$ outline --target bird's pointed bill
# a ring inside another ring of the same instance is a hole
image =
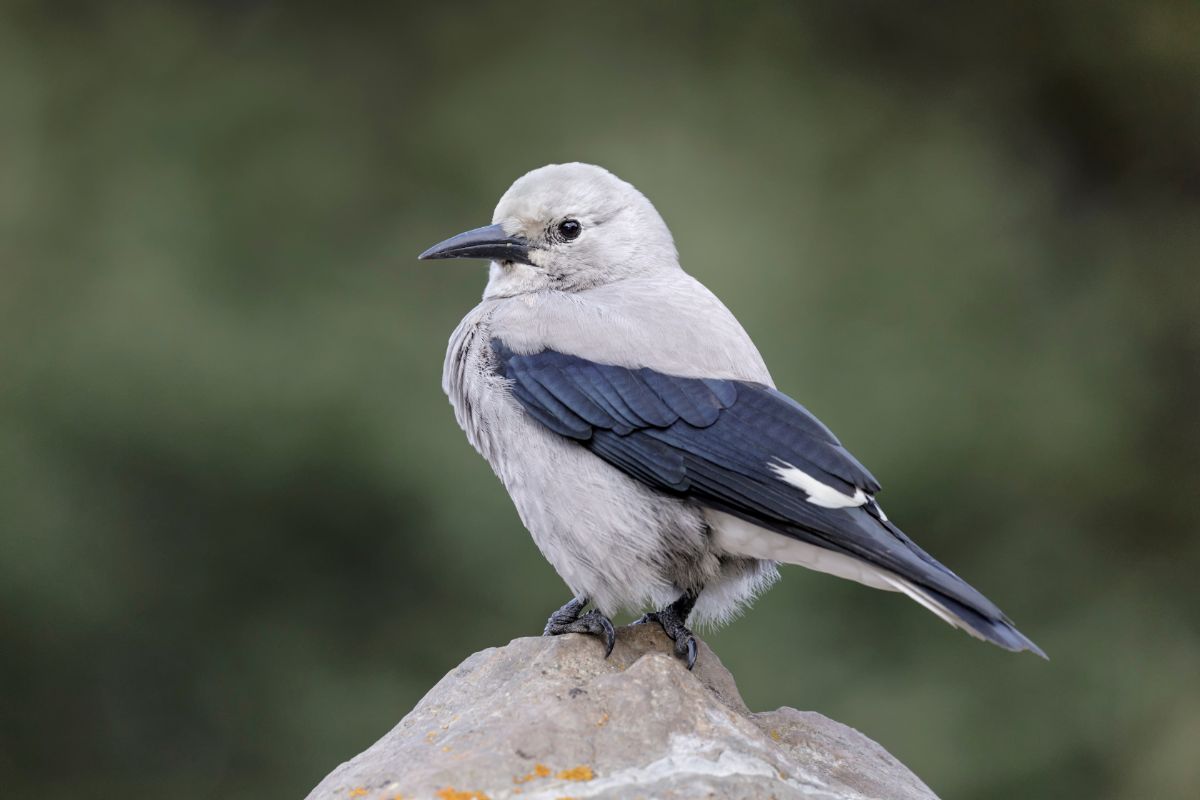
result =
[[[518,262],[531,265],[528,242],[524,237],[517,235],[509,236],[499,223],[466,231],[437,244],[420,254],[419,260],[463,258]]]

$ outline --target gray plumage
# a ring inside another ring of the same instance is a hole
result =
[[[577,597],[591,601],[602,614],[664,608],[686,596],[694,622],[725,623],[778,577],[776,562],[794,563],[909,596],[954,626],[1012,650],[1037,649],[989,601],[921,550],[885,517],[873,497],[879,485],[820,423],[776,391],[767,367],[740,323],[711,292],[681,269],[670,232],[652,205],[637,189],[594,165],[570,164],[545,166],[520,178],[500,200],[491,227],[467,233],[429,250],[423,257],[492,257],[483,302],[468,313],[450,338],[442,382],[461,428],[501,479],[537,546]],[[771,423],[769,437],[755,427]]]

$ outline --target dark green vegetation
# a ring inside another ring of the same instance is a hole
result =
[[[822,417],[883,482],[885,508],[920,543],[1003,606],[1053,660],[1010,655],[953,631],[908,601],[793,568],[744,620],[710,637],[753,707],[812,707],[872,735],[947,798],[1194,797],[1200,785],[1200,612],[1197,594],[1200,409],[1200,15],[1194,2],[943,4],[860,1],[789,7],[678,3],[603,15],[575,4],[473,6],[388,4],[369,10],[298,10],[264,3],[171,5],[6,3],[0,21],[0,777],[7,797],[296,797],[391,726],[447,669],[472,651],[535,632],[568,595],[525,534],[498,483],[464,440],[438,387],[445,338],[483,288],[482,264],[415,262],[427,245],[488,220],[495,201],[515,176],[545,162],[577,159],[603,163],[647,192],[674,230],[686,267],[722,296],[755,336],[780,386]]]

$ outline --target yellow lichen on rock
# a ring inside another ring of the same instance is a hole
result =
[[[436,796],[441,800],[489,800],[488,796],[482,792],[468,791],[458,791],[451,787],[446,787],[436,792]]]
[[[582,765],[560,771],[557,775],[558,779],[573,781],[590,781],[595,777],[594,773],[590,766],[586,765]]]
[[[541,763],[534,764],[533,771],[522,776],[513,777],[513,782],[519,784],[528,782],[538,778],[544,778],[550,776],[552,772],[551,768]]]

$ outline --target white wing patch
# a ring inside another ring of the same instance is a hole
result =
[[[808,495],[807,501],[815,505],[832,509],[863,506],[870,498],[860,489],[856,489],[854,495],[848,495],[816,479],[789,463],[778,460],[768,465],[780,479],[802,490]]]

